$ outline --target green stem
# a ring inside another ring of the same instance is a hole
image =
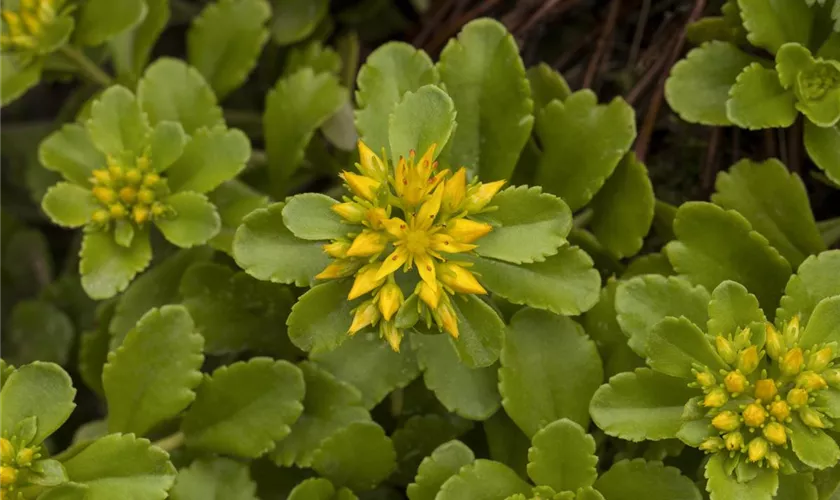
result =
[[[158,447],[168,452],[170,452],[178,448],[183,445],[185,438],[184,433],[179,431],[172,434],[153,443],[153,445]]]
[[[82,73],[92,81],[104,87],[107,87],[113,84],[113,79],[96,64],[92,61],[80,50],[68,44],[64,44],[58,51],[73,62]]]

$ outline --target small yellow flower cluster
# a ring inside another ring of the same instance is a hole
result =
[[[172,215],[172,209],[164,203],[169,194],[169,189],[165,180],[151,168],[148,157],[144,155],[137,158],[134,165],[130,167],[121,164],[110,155],[107,159],[107,168],[93,171],[91,179],[93,195],[103,208],[94,212],[92,219],[95,224],[106,227],[110,221],[130,220],[139,226],[150,220],[165,218]]]
[[[0,438],[0,499],[17,498],[16,493],[16,489],[23,484],[28,483],[25,476],[27,475],[32,464],[41,457],[38,447],[33,448],[25,447],[16,448],[11,441],[5,438]]]
[[[836,65],[826,61],[820,61],[812,67],[802,72],[799,77],[801,96],[807,100],[818,100],[823,98],[827,93],[836,89],[840,88],[840,68]]]
[[[798,316],[786,323],[781,334],[772,324],[767,323],[764,350],[759,351],[756,345],[751,344],[751,330],[747,327],[733,337],[716,336],[715,341],[716,351],[729,367],[717,374],[705,367],[701,370],[695,369],[696,382],[690,385],[702,388],[704,394],[702,406],[706,408],[713,428],[721,435],[705,440],[699,448],[710,453],[726,450],[732,455],[739,453],[745,454],[748,461],[776,469],[780,467],[781,457],[776,448],[787,448],[792,418],[799,418],[808,428],[821,429],[831,426],[824,415],[812,406],[816,394],[830,385],[840,388],[840,370],[831,367],[838,353],[835,345],[821,345],[805,350],[799,345],[800,329]],[[768,368],[758,371],[759,364],[765,362]]]
[[[493,229],[489,224],[472,220],[468,216],[484,211],[505,181],[467,184],[465,168],[450,175],[450,170],[438,170],[434,155],[436,145],[432,145],[418,161],[413,150],[407,159],[402,156],[392,173],[384,154],[380,157],[359,141],[360,162],[357,166],[360,174],[344,171],[341,176],[354,196],[331,207],[349,226],[348,237],[337,239],[324,246],[324,251],[335,259],[316,279],[333,279],[356,275],[348,297],[349,301],[369,294],[370,298],[356,308],[349,334],[353,335],[365,327],[379,325],[381,334],[397,352],[404,333],[396,325],[394,318],[406,299],[395,277],[399,268],[406,272],[416,267],[420,278],[413,291],[419,298],[418,307],[430,326],[432,321],[455,338],[459,335],[457,317],[449,296],[456,294],[485,294],[486,290],[480,285],[467,263],[448,261],[446,255],[469,252],[475,249],[477,240]]]
[[[0,47],[3,51],[18,50],[30,50],[37,47],[38,39],[42,34],[45,27],[54,21],[64,0],[20,0],[19,13],[4,8],[0,13],[6,28],[0,38]]]

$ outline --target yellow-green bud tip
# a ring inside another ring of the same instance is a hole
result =
[[[724,385],[729,392],[733,394],[739,394],[744,392],[748,386],[748,382],[745,376],[741,373],[737,371],[731,371],[724,377]]]
[[[737,358],[737,355],[731,342],[724,337],[719,334],[715,339],[715,346],[718,353],[724,361],[728,364],[734,364]]]
[[[780,369],[783,375],[788,376],[792,376],[797,375],[800,371],[804,362],[804,356],[801,347],[796,347],[789,350],[782,358],[780,362]]]
[[[720,431],[727,432],[737,430],[740,426],[740,421],[737,414],[731,411],[724,411],[716,415],[712,420],[712,425]]]
[[[770,442],[776,445],[782,446],[786,443],[787,439],[786,431],[784,426],[777,422],[771,422],[764,427],[763,432],[764,437]]]
[[[751,427],[758,427],[765,423],[766,417],[766,411],[762,406],[756,403],[751,403],[744,409],[742,414],[744,419],[745,424]]]
[[[721,388],[715,388],[705,395],[703,404],[705,407],[716,408],[723,406],[728,400],[728,396],[726,392]]]
[[[761,379],[756,382],[755,387],[755,397],[759,399],[765,404],[770,403],[777,394],[777,388],[775,382],[771,379]]]
[[[752,462],[758,462],[764,458],[767,454],[769,450],[769,445],[765,439],[758,437],[750,441],[748,448],[748,459]]]

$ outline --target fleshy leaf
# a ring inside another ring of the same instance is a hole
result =
[[[288,45],[302,40],[311,35],[328,10],[328,0],[273,0],[273,17],[270,27],[273,40],[279,45]]]
[[[143,0],[125,0],[118,3],[107,0],[89,0],[80,6],[77,24],[73,33],[74,39],[77,43],[90,46],[100,45],[116,35],[140,23],[147,13],[147,8]]]
[[[840,281],[835,278],[840,275],[840,250],[831,250],[809,257],[800,265],[795,275],[791,276],[785,288],[785,293],[780,302],[780,306],[776,314],[776,321],[787,320],[798,314],[800,318],[801,324],[807,324],[817,305],[823,298],[840,295]]]
[[[269,205],[269,199],[261,192],[238,180],[231,180],[221,185],[216,189],[208,194],[208,198],[218,209],[222,225],[221,232],[207,243],[214,248],[220,250],[233,257],[233,242],[236,231],[245,217],[255,210],[265,208]]]
[[[295,236],[307,240],[328,240],[340,238],[353,231],[353,228],[343,223],[341,217],[330,209],[337,201],[331,197],[318,193],[304,193],[292,197],[287,200],[283,210],[283,220],[286,227],[290,229]]]
[[[113,59],[113,63],[118,76],[126,81],[136,82],[139,75],[146,66],[155,43],[166,26],[170,17],[169,0],[145,0],[147,12],[143,20],[132,29],[121,32],[109,41],[109,45]]]
[[[444,482],[438,494],[435,498],[439,500],[485,499],[489,500],[502,499],[518,493],[526,494],[531,492],[531,486],[522,479],[512,470],[503,464],[489,460],[481,459],[462,467],[458,473]]]
[[[780,84],[778,75],[774,69],[766,68],[759,63],[755,62],[745,68],[738,76],[735,83],[729,91],[729,98],[726,103],[726,110],[727,118],[738,127],[753,130],[771,128],[782,128],[791,126],[799,115],[795,106],[796,97],[792,91],[787,90]]]
[[[82,226],[89,222],[93,213],[98,209],[99,205],[89,190],[80,186],[66,182],[60,182],[48,190],[42,201],[42,208],[52,221],[60,226],[73,228]]]
[[[535,114],[554,99],[565,101],[572,93],[571,89],[562,75],[553,69],[546,63],[543,62],[531,67],[527,71],[527,76],[530,84],[534,105]]]
[[[22,366],[6,376],[5,373],[0,396],[0,426],[7,432],[11,434],[19,423],[28,418],[35,417],[37,427],[30,439],[24,440],[25,444],[40,444],[63,424],[76,406],[73,402],[76,391],[68,374],[54,363],[36,361],[30,364]]]
[[[726,458],[723,453],[713,454],[706,464],[705,469],[705,476],[707,480],[706,490],[710,493],[711,500],[771,500],[777,491],[779,482],[778,475],[775,471],[763,470],[757,477],[742,483],[737,480],[731,472],[731,468],[727,468],[725,462]]]
[[[823,497],[818,494],[818,489],[815,483],[814,475],[810,473],[797,473],[799,474],[779,475],[779,487],[774,500],[817,500]]]
[[[788,425],[791,431],[789,435],[793,452],[806,465],[815,469],[823,469],[835,465],[840,459],[840,447],[833,438],[820,429],[813,429],[807,426],[799,418],[794,417]]]
[[[452,39],[442,51],[438,65],[442,83],[453,100],[459,118],[452,142],[443,159],[454,168],[463,166],[483,180],[490,181],[510,178],[520,153],[530,135],[533,123],[531,92],[517,43],[501,22],[487,18],[473,21],[464,26],[456,39]]]
[[[528,451],[531,446],[531,441],[510,418],[505,411],[499,411],[483,423],[483,428],[488,444],[490,458],[506,465],[516,471],[519,476],[523,478],[527,477],[527,459]]]
[[[568,418],[582,426],[587,426],[589,422],[589,401],[603,380],[603,368],[595,343],[587,337],[581,326],[569,318],[533,309],[523,309],[514,315],[505,336],[499,373],[499,388],[503,398],[502,403],[507,413],[528,436],[532,436],[548,423],[561,418]],[[577,380],[573,385],[569,380]]]
[[[655,325],[647,340],[646,352],[649,366],[658,372],[675,377],[690,379],[693,375],[692,367],[696,364],[709,367],[713,372],[727,369],[727,365],[717,354],[701,329],[685,317],[676,318],[672,317],[667,317]]]
[[[611,378],[609,383],[602,385],[595,393],[590,404],[590,413],[595,424],[609,435],[632,441],[674,439],[682,424],[681,418],[685,404],[691,398],[699,394],[699,391],[688,388],[685,380],[663,375],[646,368],[640,368],[632,372],[621,373]]]
[[[588,203],[602,187],[629,149],[636,136],[635,116],[631,107],[619,97],[608,104],[599,105],[595,94],[588,89],[573,93],[564,103],[554,99],[538,115],[535,129],[543,148],[537,168],[536,182],[548,192],[560,196],[569,206],[574,213]]]
[[[110,347],[111,337],[108,331],[108,325],[113,315],[115,303],[111,303],[102,307],[97,310],[97,322],[96,329],[83,332],[79,339],[78,370],[81,380],[99,396],[104,396],[104,389],[102,385],[102,373]],[[102,426],[107,433],[107,424],[101,420]]]
[[[452,304],[458,320],[459,336],[451,341],[460,360],[468,367],[473,369],[490,366],[497,360],[502,347],[505,325],[495,310],[475,295],[465,295],[462,300],[453,300]]]
[[[807,46],[811,40],[811,33],[815,10],[810,8],[804,1],[788,0],[770,3],[760,0],[737,0],[744,26],[747,31],[747,38],[752,45],[763,48],[773,54],[785,43],[794,42]]]
[[[94,145],[90,134],[86,128],[78,124],[64,124],[58,131],[49,135],[40,143],[38,151],[39,162],[47,169],[60,173],[66,180],[81,186],[89,186],[93,170],[105,167],[105,157]]]
[[[568,206],[558,197],[545,193],[538,187],[519,186],[506,189],[494,196],[491,203],[497,210],[473,217],[494,226],[492,231],[475,242],[479,246],[474,250],[479,255],[517,264],[525,263],[542,262],[546,257],[556,254],[561,246],[566,245],[566,237],[572,227],[572,215]],[[526,240],[528,245],[522,245]]]
[[[764,322],[766,318],[755,296],[749,293],[743,285],[732,281],[725,281],[713,290],[708,308],[709,312],[709,319],[707,325],[707,332],[713,336],[721,335],[726,336],[731,335],[755,322]]]
[[[840,184],[840,152],[838,146],[840,143],[840,124],[830,127],[821,127],[814,124],[809,120],[805,120],[804,129],[804,144],[809,156],[819,168],[823,170],[828,177],[837,184]]]
[[[436,447],[452,440],[463,434],[472,427],[472,423],[462,419],[432,413],[411,416],[406,420],[393,432],[391,436],[397,456],[397,467],[390,480],[401,485],[405,485],[411,482],[417,472],[423,458],[433,452]]]
[[[309,478],[295,486],[289,494],[286,500],[357,500],[358,497],[350,490],[346,488],[336,489],[328,479],[320,478]]]
[[[556,491],[574,491],[592,485],[597,477],[596,465],[598,461],[595,440],[576,422],[566,419],[560,419],[549,424],[536,433],[532,439],[533,444],[528,453],[529,462],[527,470],[529,476],[535,484],[549,486]]]
[[[418,156],[424,154],[431,145],[436,144],[435,157],[439,155],[449,140],[455,128],[455,110],[453,101],[445,92],[435,85],[426,85],[414,91],[406,92],[399,103],[395,106],[388,120],[388,135],[391,154],[390,159],[395,165],[400,157],[407,157],[413,149]]]
[[[205,243],[219,232],[221,225],[220,218],[215,206],[208,200],[206,196],[195,192],[185,191],[170,196],[166,202],[175,212],[175,217],[171,219],[163,219],[155,221],[156,226],[170,243],[183,248],[189,247]]]
[[[143,154],[151,131],[148,119],[141,109],[140,105],[134,95],[124,87],[115,85],[104,91],[91,107],[91,116],[86,125],[91,140],[96,148],[104,154],[120,158],[126,153],[132,153],[136,156]]]
[[[133,237],[131,246],[127,248],[117,244],[112,234],[103,231],[91,230],[85,230],[80,256],[80,272],[82,276],[82,285],[88,295],[95,299],[105,299],[111,297],[125,289],[137,273],[146,268],[152,258],[148,232],[141,231]]]
[[[424,458],[418,469],[414,482],[407,487],[407,495],[410,500],[434,500],[444,482],[451,477],[458,473],[460,469],[474,461],[474,455],[471,449],[459,441],[453,440],[437,447],[428,457]]]
[[[0,68],[0,105],[5,106],[22,96],[27,91],[34,86],[38,84],[41,79],[42,69],[42,64],[37,62],[24,65],[19,62],[17,56],[4,52],[0,57],[0,64],[2,64],[2,68]]]
[[[170,493],[171,500],[258,500],[255,494],[257,485],[250,477],[248,465],[223,457],[214,458],[200,458],[194,461],[189,467],[180,470]]]
[[[203,339],[195,330],[195,326],[186,309],[181,306],[170,305],[159,309],[152,309],[141,318],[134,329],[129,332],[120,347],[109,355],[102,374],[104,391],[108,406],[108,432],[133,433],[139,436],[145,435],[157,425],[179,414],[195,399],[194,389],[201,381],[200,369],[204,359],[202,352]]]
[[[187,446],[197,449],[247,458],[256,458],[273,449],[276,441],[283,439],[290,433],[290,427],[301,414],[304,385],[302,373],[297,367],[285,361],[276,361],[269,358],[252,358],[246,362],[239,362],[217,369],[198,387],[195,401],[184,417],[181,428],[185,435]]]
[[[396,465],[396,455],[393,444],[379,425],[374,422],[353,422],[322,442],[320,448],[313,457],[312,468],[322,476],[328,478],[335,484],[348,487],[355,491],[364,491],[373,489],[392,473]]]
[[[149,140],[149,159],[152,166],[157,172],[162,172],[169,168],[183,153],[187,140],[184,130],[180,123],[168,121],[162,121],[157,123],[153,130]]]
[[[218,127],[213,129],[201,129],[193,133],[191,140],[187,143],[182,154],[167,170],[166,175],[170,189],[174,191],[191,191],[205,194],[215,189],[224,182],[233,178],[243,170],[251,153],[250,142],[245,134],[235,129],[228,130]]]
[[[701,500],[702,496],[696,485],[687,477],[683,476],[677,468],[664,466],[661,462],[655,461],[648,462],[643,459],[623,460],[616,463],[597,480],[594,487],[602,494],[605,500],[635,500],[641,498],[678,500]]]
[[[358,299],[351,302],[346,299],[352,284],[349,280],[334,280],[315,286],[301,296],[294,306],[287,320],[288,334],[293,344],[304,351],[320,352],[333,350],[347,339],[352,317],[351,311],[359,303]]]
[[[818,344],[836,342],[840,343],[840,295],[821,300],[814,309],[812,314],[808,321],[800,340],[800,345],[807,348]]]

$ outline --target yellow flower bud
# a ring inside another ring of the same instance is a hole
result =
[[[403,332],[399,329],[398,329],[394,323],[385,321],[381,323],[380,329],[380,333],[387,341],[394,352],[399,352],[401,341],[403,337]]]
[[[371,178],[381,180],[387,179],[387,169],[385,164],[381,158],[377,155],[365,144],[360,139],[358,142],[358,146],[360,162],[358,165],[359,171],[364,175]]]
[[[434,313],[436,319],[439,325],[454,338],[458,339],[459,333],[457,317],[455,312],[448,300],[447,300],[440,303]]]
[[[353,335],[362,329],[378,321],[380,313],[373,300],[368,300],[356,308],[352,323],[348,331],[349,335]]]
[[[447,223],[445,233],[452,237],[457,241],[464,243],[471,243],[492,231],[492,227],[490,224],[482,223],[463,218],[458,218]]]
[[[800,371],[804,362],[804,358],[802,350],[799,346],[789,350],[782,358],[780,362],[780,369],[783,375],[788,376],[792,376],[798,374]]]
[[[134,184],[139,184],[142,179],[143,179],[143,175],[138,168],[133,168],[128,170],[125,174],[125,179],[127,183]]]
[[[2,460],[2,463],[9,463],[14,460],[15,456],[15,452],[14,447],[8,439],[4,438],[0,438],[0,456]]]
[[[5,466],[0,466],[0,485],[4,486],[4,487],[12,485],[16,482],[18,473],[16,469],[10,466]]]
[[[724,385],[729,392],[733,394],[739,394],[744,392],[748,386],[748,382],[745,376],[741,373],[737,371],[731,371],[724,377]]]
[[[786,352],[786,348],[784,344],[781,336],[772,324],[768,322],[765,325],[766,338],[765,343],[765,349],[770,358],[775,360],[781,357]]]
[[[720,413],[712,419],[712,425],[720,431],[726,432],[733,431],[739,428],[741,424],[737,414],[732,411],[727,410]]]
[[[757,368],[759,361],[757,346],[753,345],[745,349],[742,349],[738,354],[737,368],[744,374],[750,374]]]
[[[340,176],[344,180],[351,191],[358,196],[369,201],[373,201],[376,197],[376,193],[381,185],[382,184],[374,179],[346,171],[343,171]]]
[[[780,469],[781,462],[781,458],[779,454],[772,451],[767,454],[765,458],[768,465],[772,468],[776,470]]]
[[[395,282],[391,282],[384,285],[381,290],[379,296],[379,309],[383,317],[386,321],[390,321],[391,317],[398,311],[403,302],[404,298],[403,294],[399,286]]]
[[[766,439],[773,444],[781,446],[785,444],[787,440],[787,437],[785,427],[781,424],[777,422],[771,422],[766,425],[763,430],[763,434]]]
[[[831,346],[827,346],[813,353],[809,356],[809,360],[807,368],[816,372],[819,372],[825,369],[834,358],[834,354]]]
[[[715,339],[715,346],[718,353],[725,362],[730,365],[735,363],[737,355],[733,347],[731,342],[724,337],[719,334]]]
[[[796,386],[804,389],[808,391],[814,391],[826,388],[828,385],[826,381],[823,377],[812,371],[806,371],[798,375],[796,381]]]
[[[429,308],[433,310],[437,308],[440,300],[440,287],[438,286],[433,287],[429,285],[424,281],[420,281],[416,290],[420,298]]]
[[[478,185],[471,187],[469,191],[468,191],[466,203],[464,208],[470,213],[474,213],[480,211],[490,203],[492,199],[505,183],[506,181],[503,180],[489,183],[479,183]]]
[[[341,240],[337,240],[331,243],[323,245],[322,249],[325,253],[334,258],[338,259],[343,258],[347,256],[347,251],[350,247],[350,242]]]
[[[131,204],[135,201],[137,196],[137,192],[134,188],[126,186],[120,189],[119,194],[120,198],[124,203]]]
[[[113,163],[109,165],[108,169],[110,176],[113,181],[121,180],[124,175],[124,169],[116,163]]]
[[[749,327],[745,327],[735,336],[734,343],[736,349],[743,349],[747,347],[750,343],[751,334],[751,330]]]
[[[456,292],[468,294],[486,294],[487,292],[478,282],[473,273],[463,267],[451,262],[447,262],[437,265],[437,276],[440,281]]]
[[[789,404],[795,408],[806,405],[808,402],[808,394],[806,390],[801,388],[794,388],[789,391],[786,399]]]
[[[775,382],[771,379],[761,379],[756,382],[755,387],[755,397],[759,399],[766,404],[771,402],[777,393],[777,388]]]
[[[350,260],[338,260],[328,265],[322,272],[315,276],[316,279],[333,279],[351,275],[358,267],[356,263]]]
[[[163,216],[167,211],[167,207],[163,204],[158,202],[152,203],[151,211],[154,217],[157,218]]]
[[[92,214],[91,218],[94,223],[101,224],[105,224],[109,221],[110,217],[109,212],[102,209],[98,209]]]
[[[92,182],[96,184],[106,185],[104,186],[110,185],[111,181],[111,177],[107,169],[97,169],[92,172]]]
[[[346,202],[342,203],[338,203],[331,206],[331,210],[332,210],[344,219],[350,222],[357,223],[365,219],[366,211],[362,205],[354,202]]]
[[[707,371],[702,372],[696,372],[696,380],[699,386],[704,388],[714,386],[717,382],[715,376],[711,373]]]
[[[724,440],[719,437],[713,437],[707,439],[700,444],[699,447],[700,450],[710,453],[716,452],[720,450],[724,447]]]
[[[764,408],[760,405],[756,403],[748,404],[742,413],[745,424],[751,427],[758,427],[764,424],[767,414]]]
[[[135,205],[132,210],[132,215],[134,222],[138,224],[142,224],[146,222],[149,218],[150,213],[149,208],[143,205]]]
[[[110,204],[114,202],[117,196],[115,192],[111,189],[107,187],[101,186],[97,186],[92,189],[93,196],[102,203],[106,204]]]
[[[769,407],[770,413],[777,421],[782,422],[786,421],[790,415],[790,408],[788,404],[784,401],[779,400],[771,403]]]
[[[803,422],[809,427],[822,429],[826,427],[826,425],[822,418],[822,414],[812,408],[806,407],[799,410],[799,415]]]
[[[366,213],[365,216],[367,220],[373,229],[379,229],[382,227],[383,221],[387,220],[388,218],[387,212],[381,207],[370,208]]]
[[[459,210],[466,196],[466,170],[462,167],[449,179],[445,181],[445,186],[443,200],[443,210],[448,213],[452,213]]]
[[[376,275],[381,265],[377,263],[362,268],[357,274],[350,292],[347,299],[352,300],[357,298],[377,288],[384,282],[385,278],[376,279]]]
[[[31,448],[26,447],[19,450],[16,456],[16,463],[21,467],[25,467],[30,466],[35,455],[35,451]]]
[[[787,343],[791,345],[798,342],[800,334],[800,326],[799,317],[800,316],[796,315],[787,322],[784,329],[784,336]]]
[[[832,368],[833,369],[825,370],[822,374],[823,378],[827,381],[828,384],[834,387],[840,387],[840,369]]]
[[[135,166],[141,171],[145,171],[149,170],[150,166],[150,161],[148,157],[144,155],[142,156],[141,156],[136,159]]]
[[[155,201],[155,196],[154,192],[148,189],[140,189],[137,194],[137,199],[142,203],[150,205]]]
[[[368,257],[382,252],[385,248],[387,242],[382,233],[365,230],[355,238],[345,254],[350,257]]]
[[[726,392],[721,388],[715,388],[705,395],[703,404],[705,407],[716,408],[723,406],[728,400],[728,396]]]
[[[744,443],[742,433],[735,431],[737,432],[732,432],[725,435],[724,440],[726,449],[730,451],[738,451],[742,449]]]
[[[765,458],[769,450],[769,445],[766,440],[760,437],[757,437],[750,441],[748,445],[748,457],[749,461],[754,462],[758,462],[764,458]]]
[[[143,185],[147,187],[152,187],[159,183],[161,179],[159,175],[155,173],[149,173],[144,176],[143,181]]]
[[[109,213],[112,218],[117,219],[121,219],[127,215],[127,211],[125,207],[119,204],[114,204],[109,207]]]

